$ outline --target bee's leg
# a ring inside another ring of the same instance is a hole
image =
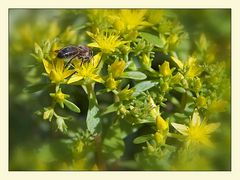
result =
[[[80,65],[81,67],[83,63],[83,59],[81,59],[81,63]]]
[[[69,67],[69,66],[73,59],[77,57],[79,55],[76,55],[74,56],[66,63],[64,67],[66,68]]]
[[[89,60],[93,59],[92,60],[93,65],[94,67],[94,57]]]
[[[101,61],[101,59],[100,59],[96,66],[97,69]],[[94,57],[93,58],[94,60]]]

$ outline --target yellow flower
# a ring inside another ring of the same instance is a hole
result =
[[[188,60],[187,65],[189,69],[188,70],[186,75],[188,76],[186,77],[193,78],[196,76],[200,75],[202,73],[202,69],[197,62],[197,59],[193,57],[190,57]]]
[[[52,83],[57,83],[55,84],[62,83],[63,83],[65,79],[74,73],[74,70],[68,70],[68,69],[64,67],[64,60],[60,59],[57,59],[51,63],[44,59],[43,60],[44,67],[48,75],[51,80]]]
[[[99,30],[97,30],[96,34],[90,33],[92,32],[87,32],[87,33],[95,42],[88,44],[89,47],[95,47],[101,49],[102,52],[107,54],[115,52],[118,47],[126,43],[128,41],[123,41],[119,39],[121,37],[117,34],[112,32],[113,33],[108,32],[104,32],[104,31],[99,32]]]
[[[93,81],[101,83],[105,82],[104,81],[101,77],[98,72],[99,68],[98,70],[97,66],[101,58],[101,54],[99,53],[93,57],[93,61],[88,63],[83,63],[77,60],[75,61],[73,61],[73,63],[75,70],[77,73],[71,76],[72,77],[67,81],[68,84],[76,82],[84,79],[85,81],[85,82],[89,83],[89,82]]]
[[[170,76],[172,74],[169,64],[169,62],[165,61],[164,62],[160,67],[160,71],[163,76]]]
[[[115,28],[121,32],[131,31],[139,28],[145,26],[147,26],[152,25],[144,20],[145,18],[146,10],[120,10],[118,17],[116,17],[115,24]]]
[[[62,108],[64,107],[64,100],[69,97],[71,97],[67,94],[62,93],[61,89],[59,88],[57,92],[55,93],[50,93],[50,96],[55,99],[57,103],[59,103]]]
[[[157,24],[161,22],[164,18],[164,11],[160,10],[150,10],[148,13],[148,21],[153,24]]]
[[[220,125],[220,123],[212,123],[206,124],[206,122],[202,121],[201,120],[199,114],[197,110],[196,109],[191,120],[188,126],[181,124],[175,123],[171,123],[173,127],[185,137],[186,142],[186,146],[188,147],[191,145],[201,145],[201,144],[209,147],[213,147],[213,144],[211,140],[210,139],[210,134],[214,132]]]
[[[111,73],[114,78],[117,78],[121,76],[125,68],[126,64],[127,63],[123,60],[116,60],[115,62],[108,66],[108,72]]]

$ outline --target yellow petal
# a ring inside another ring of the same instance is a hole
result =
[[[54,70],[51,71],[49,76],[52,81],[53,82],[58,83],[62,81],[63,79],[61,75],[61,74],[58,73]]]
[[[207,124],[204,128],[205,134],[209,134],[215,131],[217,130],[215,129],[218,129],[220,125],[220,123],[209,123],[211,124]]]
[[[56,70],[58,73],[63,72],[64,66],[64,61],[62,60],[57,60],[56,65]]]
[[[188,127],[186,125],[175,123],[171,123],[171,124],[177,131],[186,136],[188,135]]]
[[[68,80],[67,84],[73,83],[79,81],[83,79],[83,76],[77,75],[78,74],[71,76],[72,77]]]
[[[180,69],[183,69],[183,63],[177,58],[173,56],[171,56],[172,59],[177,65]]]
[[[98,44],[95,42],[91,43],[88,44],[89,47],[93,47],[100,48]]]
[[[96,75],[92,75],[90,78],[95,81],[100,83],[104,83],[104,81],[100,76]]]
[[[50,74],[50,72],[51,72],[53,67],[52,64],[50,64],[47,60],[43,59],[43,61],[44,67],[47,73]]]
[[[200,142],[200,143],[205,145],[209,147],[214,147],[213,143],[212,142],[209,138],[209,136],[205,135],[207,136],[201,137]]]
[[[201,120],[199,114],[197,110],[195,110],[193,114],[192,120],[191,121],[191,125],[194,126],[200,126],[201,122]]]
[[[94,34],[88,31],[86,32],[90,37],[94,38]]]
[[[75,71],[76,70],[67,70],[63,72],[63,77],[66,78],[73,74]]]
[[[101,59],[102,55],[101,51],[100,53],[96,54],[93,58],[93,63],[94,61],[93,65],[94,63],[94,67],[97,67]]]

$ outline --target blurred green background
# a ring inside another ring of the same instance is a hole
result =
[[[50,125],[37,115],[37,111],[50,103],[48,92],[44,92],[28,93],[24,90],[30,82],[38,81],[37,76],[38,72],[29,68],[29,65],[35,64],[36,60],[29,54],[33,52],[35,42],[41,42],[42,40],[54,38],[57,34],[65,31],[67,27],[71,26],[76,28],[82,25],[86,22],[86,16],[84,16],[84,10],[66,10],[38,9],[9,9],[9,16],[9,86],[9,142],[9,170],[57,170],[64,169],[64,163],[58,163],[61,161],[70,161],[69,157],[71,157],[69,149],[59,140],[62,136],[61,133],[55,131]],[[174,10],[165,10],[176,15],[184,26],[186,31],[189,33],[190,39],[196,39],[203,31],[207,38],[217,44],[217,48],[216,52],[221,59],[230,59],[231,17],[231,10],[220,10],[216,9],[202,10],[195,9],[191,10],[184,10],[176,9]],[[224,136],[219,137],[219,141],[224,143],[216,145],[219,149],[217,158],[220,154],[223,159],[214,159],[215,166],[211,169],[224,170],[230,170],[231,166],[230,153],[231,155],[230,140],[230,121],[229,116],[224,115],[225,120],[221,121],[224,132]],[[86,113],[86,104],[81,103],[77,105],[82,109],[82,114]],[[87,97],[83,95],[82,102],[87,102]],[[194,46],[194,41],[190,45]]]

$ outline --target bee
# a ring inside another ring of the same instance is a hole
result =
[[[92,60],[93,54],[92,50],[88,47],[84,45],[80,45],[76,46],[74,45],[70,45],[65,47],[57,51],[57,58],[70,58],[66,64],[65,67],[68,67],[74,58],[79,58],[77,59],[81,60],[81,65],[84,62],[89,62],[91,58]]]

